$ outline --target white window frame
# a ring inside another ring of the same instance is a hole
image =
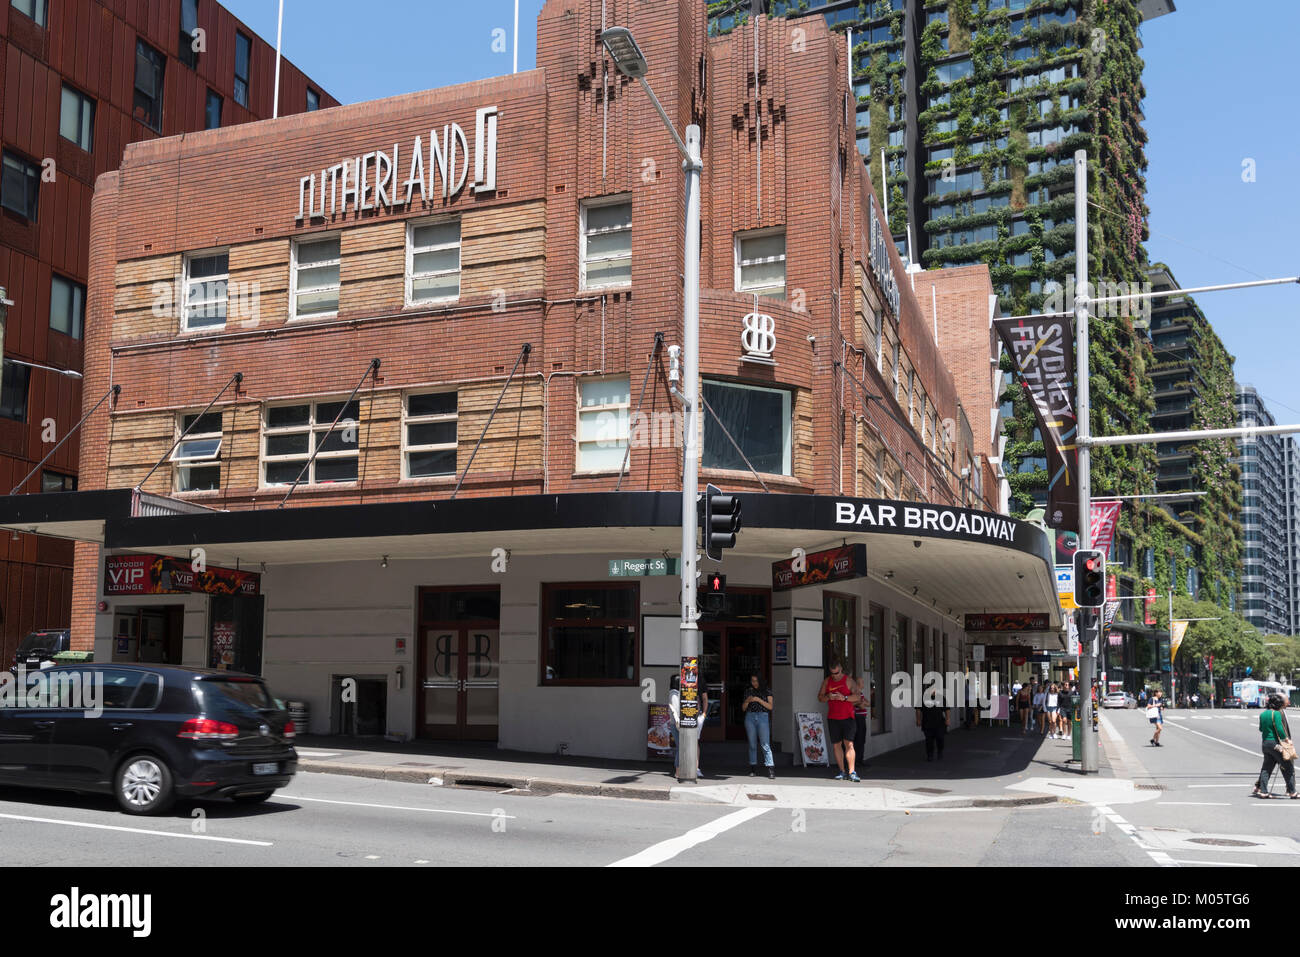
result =
[[[613,442],[620,445],[625,450],[630,442],[631,416],[630,392],[631,388],[630,375],[613,375],[611,376],[591,376],[579,378],[576,383],[576,403],[577,409],[575,437],[575,474],[592,475],[614,473],[617,469],[599,468],[587,468],[583,466],[583,447],[602,445]],[[608,381],[619,381],[628,383],[628,402],[609,403],[601,405],[584,406],[582,400],[582,388],[584,384]],[[617,421],[621,419],[626,422],[626,431],[612,439],[605,437],[588,440],[581,439],[582,429],[582,422],[584,415],[599,415],[612,413]],[[625,409],[628,416],[624,419],[620,413]]]
[[[191,489],[183,487],[188,483],[182,481],[182,476],[188,477],[189,470],[196,467],[209,467],[215,465],[218,469],[218,486],[220,486],[220,470],[221,452],[224,442],[224,414],[222,410],[209,411],[207,415],[215,415],[221,423],[221,429],[215,432],[191,432],[180,442],[180,438],[184,430],[184,421],[189,415],[202,416],[202,410],[180,412],[175,419],[175,447],[168,460],[173,464],[173,487],[176,492],[186,492],[209,491],[205,489]],[[210,443],[215,438],[217,446],[209,452],[194,454],[190,446],[196,443]]]
[[[788,275],[788,242],[782,243],[786,251],[779,256],[746,259],[742,257],[742,246],[746,240],[766,238],[779,235],[785,240],[786,236],[785,226],[765,229],[739,232],[734,235],[733,245],[734,259],[734,289],[739,292],[785,300]],[[775,291],[778,287],[771,285],[747,285],[744,280],[744,268],[772,262],[782,262],[783,274],[779,295]]]
[[[405,290],[404,299],[406,308],[415,308],[456,302],[460,299],[461,278],[463,267],[463,231],[461,218],[437,217],[408,222],[406,233]],[[454,273],[457,278],[455,295],[417,300],[413,298],[413,280],[417,278],[427,278],[450,275]],[[414,272],[414,258],[417,253],[441,251],[453,248],[457,249],[457,265],[455,270],[444,270],[420,273],[417,277]],[[457,225],[457,238],[455,243],[443,243],[420,247],[417,251],[415,245],[415,230],[424,226],[445,225],[452,223]]]
[[[592,285],[588,282],[587,275],[588,260],[587,249],[588,234],[587,220],[588,210],[612,206],[627,205],[631,214],[632,200],[631,194],[620,194],[615,196],[604,197],[583,201],[580,205],[580,226],[579,230],[580,246],[579,268],[580,289],[585,290],[620,289],[631,288],[631,278],[625,282]],[[610,228],[602,231],[601,235],[624,232],[629,235],[627,255],[608,256],[593,260],[600,263],[613,262],[626,258],[629,265],[629,275],[632,258],[631,239],[633,228],[629,214],[629,226]]]
[[[182,331],[207,331],[224,328],[229,318],[229,255],[230,251],[228,247],[218,247],[212,249],[188,252],[183,257],[183,268],[182,299],[180,306]],[[221,322],[212,322],[200,325],[191,325],[190,319],[191,311],[190,290],[191,284],[197,282],[206,283],[223,282],[225,317]],[[191,278],[191,268],[193,260],[224,254],[227,258],[227,268],[225,273],[195,279]]]
[[[459,466],[457,460],[451,473],[440,475],[412,475],[410,469],[410,453],[437,451],[457,450],[459,437],[459,395],[457,390],[417,390],[406,393],[402,396],[401,442],[402,480],[444,480],[457,475]],[[415,425],[439,423],[449,421],[457,423],[457,439],[449,443],[418,445],[409,444],[407,425]],[[436,394],[449,394],[457,397],[457,408],[455,412],[426,415],[410,415],[409,404],[411,398]]]
[[[317,414],[320,405],[335,402],[348,402],[347,395],[309,399],[285,400],[268,403],[262,406],[259,451],[259,485],[264,488],[283,488],[289,486],[290,482],[270,483],[266,481],[266,468],[268,464],[291,462],[303,463],[311,458],[311,466],[299,484],[326,487],[352,486],[356,484],[357,479],[323,482],[316,482],[316,465],[323,460],[351,458],[357,461],[359,474],[360,445],[359,434],[356,450],[322,451],[312,457],[318,435],[323,435],[329,428],[333,420],[318,421]],[[271,456],[267,452],[267,438],[271,436],[307,433],[309,437],[307,452]],[[310,408],[308,424],[273,428],[268,425],[270,409],[306,405]],[[350,420],[345,416],[339,420],[336,431],[347,428],[344,424]],[[355,425],[360,430],[360,400],[353,399],[358,405],[358,418]]]
[[[290,310],[289,320],[313,320],[337,317],[341,295],[341,234],[335,232],[293,240],[291,247]],[[331,286],[323,286],[302,290],[298,289],[299,252],[302,247],[322,244],[336,241],[339,246],[339,253],[336,259],[310,263],[309,268],[318,268],[323,266],[336,265],[340,266],[340,276],[338,281]],[[322,292],[332,289],[336,292],[336,304],[333,310],[305,315],[298,315],[298,297],[300,292]]]
[[[782,424],[782,471],[775,473],[760,473],[770,475],[793,476],[793,417],[795,406],[793,390],[752,385],[748,383],[710,379],[705,379],[704,384],[757,392],[766,392],[778,394],[783,397]],[[702,460],[704,452],[704,436],[701,434],[700,453]],[[704,423],[704,428],[708,428],[712,419],[710,415]]]

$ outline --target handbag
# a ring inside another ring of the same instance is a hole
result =
[[[1146,717],[1149,719],[1159,718],[1160,710],[1157,704],[1149,704],[1146,709]]]
[[[1289,762],[1297,759],[1297,752],[1291,739],[1289,731],[1289,726],[1286,721],[1284,714],[1282,717],[1283,725],[1286,737],[1278,741],[1277,746],[1280,760]],[[1275,711],[1274,728],[1276,734],[1276,713]]]

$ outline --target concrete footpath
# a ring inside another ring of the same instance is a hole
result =
[[[459,788],[591,796],[745,806],[761,801],[768,806],[877,810],[896,810],[1023,806],[1066,801],[1124,803],[1133,783],[1107,759],[1107,735],[1101,735],[1100,774],[1083,776],[1072,762],[1069,740],[1050,740],[1012,728],[983,726],[948,733],[944,759],[927,763],[921,743],[869,758],[860,784],[833,780],[834,768],[782,766],[779,755],[775,780],[770,780],[762,768],[751,778],[744,743],[705,744],[701,752],[704,777],[694,784],[678,784],[666,762],[636,762],[507,751],[490,744],[423,741],[395,743],[381,739],[302,735],[298,738],[299,770]]]

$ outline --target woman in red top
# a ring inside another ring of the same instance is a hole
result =
[[[828,737],[833,746],[839,771],[835,776],[835,780],[844,780],[846,776],[852,781],[859,782],[860,778],[856,772],[854,742],[856,728],[853,703],[858,696],[850,681],[843,673],[842,666],[838,659],[832,659],[830,673],[824,680],[818,694],[818,701],[828,702]]]

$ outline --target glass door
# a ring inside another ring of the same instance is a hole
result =
[[[471,628],[460,631],[460,656],[462,668],[461,694],[462,706],[461,737],[473,740],[497,740],[498,731],[499,681],[499,631],[495,629]]]
[[[423,629],[420,645],[420,665],[419,732],[421,736],[436,738],[460,738],[461,704],[460,699],[462,654],[459,629]]]

